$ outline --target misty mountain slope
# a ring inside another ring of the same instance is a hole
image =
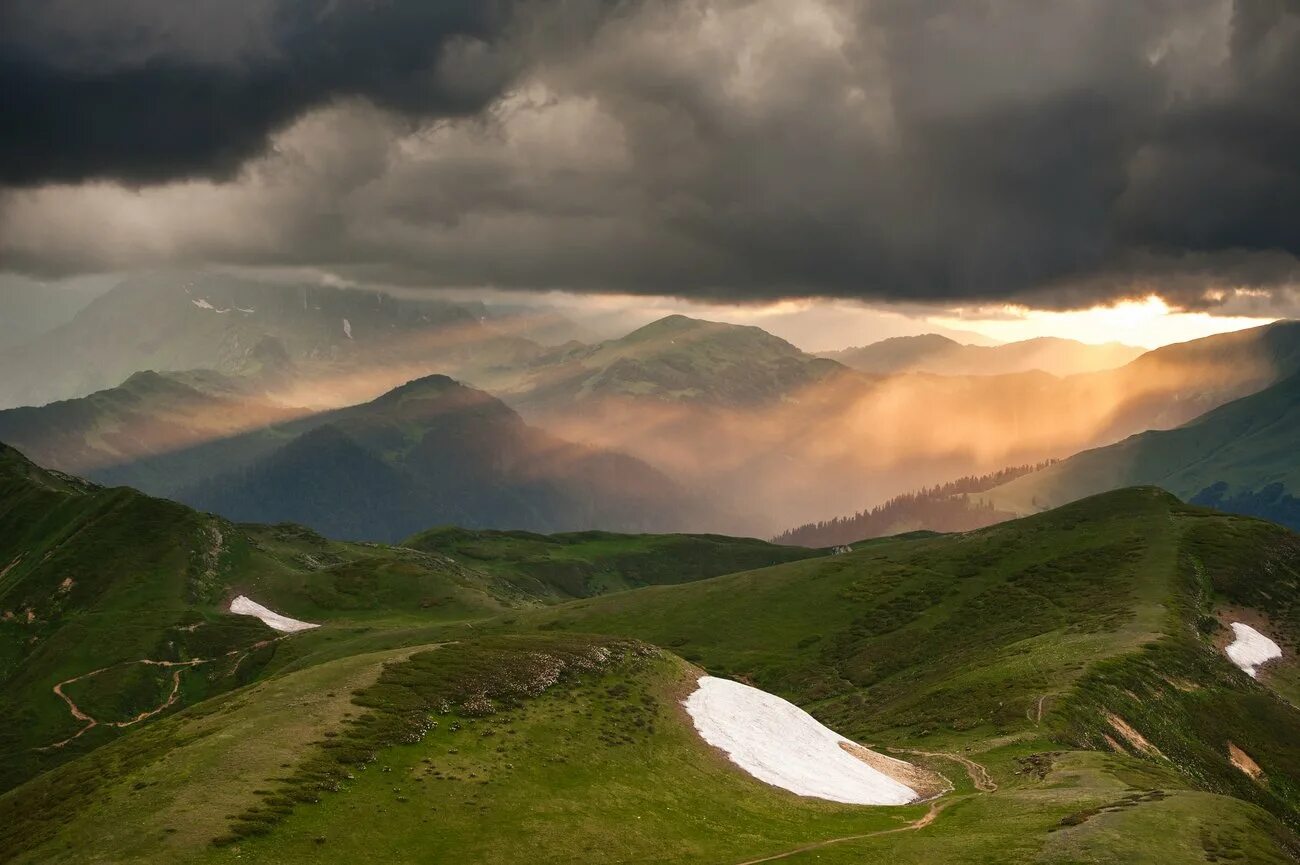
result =
[[[715,511],[695,523],[654,524],[653,528],[685,528],[769,536],[794,525],[860,511],[922,487],[1100,446],[1146,429],[1176,426],[1215,406],[1269,384],[1297,365],[1297,327],[1288,323],[1166,347],[1116,370],[1059,378],[1040,372],[987,376],[944,376],[921,372],[876,377],[806,355],[758,329],[718,325],[674,317],[597,348],[572,346],[555,352],[547,364],[506,365],[515,404],[528,420],[569,442],[627,454],[657,469]],[[175,496],[216,474],[230,475],[336,416],[283,407],[321,394],[320,381],[274,342],[261,341],[250,354],[259,368],[241,397],[241,385],[218,386],[211,374],[164,375],[196,392],[183,400],[168,387],[114,389],[72,404],[0,413],[3,433],[53,467],[88,475],[100,483],[133,485],[152,494]],[[508,528],[585,528],[591,524],[476,522]],[[372,387],[378,378],[340,374],[345,392],[361,381]],[[324,500],[312,510],[318,520],[334,505]],[[939,528],[972,527],[950,521]],[[438,519],[410,525],[412,532]],[[518,501],[506,513],[516,519]]]
[[[808,355],[791,344],[756,327],[705,321],[672,314],[621,337],[592,346],[572,345],[553,351],[532,362],[515,381],[498,389],[503,397],[525,409],[608,398],[649,399],[672,403],[697,403],[709,405],[743,405],[775,400],[842,368],[838,364]]]
[[[240,435],[304,415],[306,409],[294,409],[269,397],[250,380],[202,371],[156,373],[152,371],[135,373],[119,385],[81,398],[61,401],[44,406],[0,410],[0,439],[18,448],[39,464],[88,478],[106,485],[129,485],[153,494],[166,494],[249,458],[244,445],[253,445],[252,437]],[[192,452],[199,445],[204,446],[201,459]]]
[[[104,290],[104,280],[100,278],[74,280],[69,283],[51,286],[32,279],[8,274],[0,276],[0,306],[5,312],[0,318],[0,351],[17,346],[27,346],[52,329],[66,322]]]
[[[1176,427],[1233,399],[1248,395],[1300,372],[1300,321],[1282,321],[1268,325],[1164,346],[1144,354],[1118,370],[1077,376],[1066,380],[1076,385],[1069,395],[1075,399],[1112,399],[1115,392],[1126,393],[1126,398],[1113,409],[1103,435],[1112,441],[1146,429]]]
[[[202,271],[148,274],[131,277],[86,305],[71,321],[54,329],[34,344],[0,354],[0,406],[37,405],[112,387],[137,371],[211,369],[231,375],[262,372],[268,345],[297,367],[295,402],[317,402],[343,394],[365,399],[417,375],[451,369],[458,363],[490,365],[532,355],[538,348],[530,341],[484,325],[484,307],[432,299],[399,299],[368,290],[268,283]]]
[[[1284,382],[1300,368],[1300,324],[1280,323],[1168,346],[1147,353],[1121,368],[1058,379],[1039,374],[957,378],[919,374],[885,379],[871,387],[894,394],[888,401],[865,396],[867,406],[876,401],[889,405],[891,425],[906,425],[911,432],[894,438],[912,448],[947,453],[961,447],[961,437],[987,448],[1002,441],[1038,462],[1055,453],[1082,451],[1072,458],[1013,481],[991,474],[973,478],[998,481],[963,485],[963,489],[906,492],[844,516],[834,516],[786,530],[784,537],[805,545],[849,543],[862,538],[919,529],[945,531],[968,530],[1073,501],[1084,496],[1136,484],[1159,484],[1190,501],[1299,525],[1300,515],[1282,476],[1290,463],[1283,421],[1276,430],[1254,434],[1229,448],[1227,444],[1247,425],[1278,416],[1293,387]],[[1227,413],[1234,419],[1197,429],[1197,416],[1269,387],[1275,394]],[[1221,448],[1227,447],[1201,471],[1182,471]],[[1183,426],[1197,430],[1172,436],[1143,430]],[[899,418],[900,390],[912,410]],[[1231,482],[1240,475],[1251,479],[1245,486]],[[1099,443],[1106,445],[1097,450],[1080,450]],[[880,435],[869,426],[863,436]],[[1237,460],[1242,472],[1225,464]],[[907,395],[903,382],[916,392]]]
[[[966,477],[892,498],[881,505],[846,516],[801,525],[787,530],[774,538],[774,542],[819,547],[852,544],[859,541],[914,532],[957,532],[978,529],[1014,518],[1017,514],[999,510],[981,494],[1015,478],[1043,468],[1045,464],[1009,467],[987,475]]]
[[[990,375],[947,376],[921,372],[874,376],[841,366],[804,367],[803,385],[779,374],[784,366],[748,362],[743,352],[728,354],[744,375],[764,375],[767,398],[731,403],[704,397],[664,399],[662,387],[646,386],[641,396],[625,376],[613,395],[601,376],[591,377],[589,394],[571,389],[507,395],[526,417],[565,438],[630,453],[685,484],[704,487],[730,510],[744,516],[743,532],[767,537],[796,525],[868,510],[897,496],[963,476],[988,474],[1009,465],[1032,464],[1114,442],[1146,429],[1175,427],[1221,404],[1260,389],[1300,369],[1300,325],[1286,322],[1161,348],[1118,368],[1060,378],[1040,371]],[[656,358],[680,349],[671,336],[659,342]],[[693,369],[688,357],[673,361],[673,370]]]
[[[499,400],[440,375],[406,384],[371,402],[292,423],[266,434],[294,437],[248,465],[217,476],[175,493],[181,501],[242,521],[297,521],[333,537],[395,541],[428,526],[442,523],[548,531],[600,528],[611,530],[648,531],[685,528],[696,508],[688,496],[664,476],[632,457],[568,443],[530,426]]]
[[[1097,371],[1121,366],[1142,354],[1144,349],[1117,343],[1093,345],[1067,339],[1044,337],[993,346],[965,345],[936,333],[886,339],[869,345],[819,354],[853,368],[867,373],[926,372],[954,375],[990,375],[1039,370],[1058,376]]]
[[[1294,376],[1255,394],[1230,402],[1176,429],[1145,432],[1110,446],[1088,451],[993,489],[986,496],[1000,507],[1020,514],[1045,509],[1105,490],[1141,483],[1158,485],[1185,499],[1276,520],[1300,528],[1300,510],[1294,496],[1300,484],[1300,376]]]

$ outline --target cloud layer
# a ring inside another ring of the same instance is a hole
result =
[[[990,0],[639,0],[553,3],[257,0],[232,19],[225,5],[116,0],[89,13],[69,1],[4,4],[0,64],[10,82],[1,103],[0,255],[19,270],[66,272],[192,262],[323,267],[347,278],[411,284],[633,292],[741,300],[810,295],[958,304],[1012,299],[1044,306],[1076,306],[1152,290],[1184,306],[1274,305],[1300,278],[1300,4],[1294,0]]]

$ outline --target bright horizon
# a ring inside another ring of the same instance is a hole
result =
[[[792,299],[763,304],[705,303],[671,297],[639,297],[623,295],[580,296],[562,293],[531,298],[531,303],[551,304],[581,321],[585,316],[608,323],[601,336],[609,339],[670,314],[763,328],[810,353],[835,351],[892,338],[937,333],[964,344],[1002,344],[1044,337],[1057,337],[1095,345],[1115,342],[1147,349],[1270,324],[1282,318],[1174,310],[1158,295],[1071,311],[1046,310],[1011,304],[965,309],[901,308],[836,299]],[[519,301],[519,295],[511,293],[508,297]]]

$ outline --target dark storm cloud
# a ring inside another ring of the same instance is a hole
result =
[[[143,180],[248,169],[230,183],[205,190],[147,190],[123,201],[102,190],[34,189],[0,198],[0,252],[25,269],[61,271],[193,260],[325,267],[353,278],[410,284],[618,291],[742,300],[808,295],[965,304],[1012,299],[1061,308],[1156,291],[1176,304],[1210,309],[1238,288],[1271,290],[1300,282],[1300,0],[645,0],[614,2],[312,4],[267,0],[244,5],[244,16],[199,39],[192,13],[137,33],[99,22],[68,36],[46,20],[79,19],[52,0],[43,23],[6,42],[0,58],[68,90],[59,98],[16,96],[39,121],[15,139],[25,161],[0,156],[11,183],[94,176]],[[409,116],[456,116],[453,121],[413,127],[367,107],[303,114],[347,95]],[[101,229],[123,207],[143,229]],[[270,155],[248,162],[281,127]],[[546,30],[582,35],[558,45]]]
[[[502,0],[340,0],[267,0],[187,3],[104,0],[73,6],[58,0],[6,0],[0,13],[0,181],[14,186],[104,177],[146,183],[191,176],[228,177],[266,146],[268,135],[307,110],[340,97],[358,96],[412,115],[455,115],[476,112],[497,95],[512,71],[510,59],[491,50],[510,23],[513,4]]]

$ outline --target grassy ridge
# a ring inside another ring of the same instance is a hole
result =
[[[649,581],[683,581],[745,567],[816,554],[757,541],[709,536],[624,536],[596,533],[549,538],[522,533],[479,533],[478,546],[502,544],[505,555],[515,555],[517,543],[542,548],[546,554],[520,557],[517,568],[500,559],[466,557],[469,567],[439,551],[452,536],[434,533],[413,541],[426,549],[335,542],[296,525],[238,525],[124,488],[104,489],[37,467],[8,447],[0,452],[0,718],[0,791],[118,737],[129,726],[257,680],[270,672],[422,639],[393,637],[402,631],[481,619],[565,597],[568,590],[593,593]],[[226,603],[242,593],[277,611],[324,626],[287,642],[253,618],[228,615]],[[96,723],[76,718],[67,699]]]
[[[1090,662],[1137,648],[1158,635],[1165,622],[1165,605],[1175,592],[1175,560],[1180,529],[1168,519],[1178,501],[1163,493],[1145,488],[1090,500],[1049,514],[958,536],[877,541],[847,555],[803,561],[681,586],[655,587],[577,602],[519,616],[519,626],[624,634],[668,647],[722,675],[741,677],[816,709],[819,716],[846,733],[916,739],[1001,735],[1031,725],[1040,699],[1063,692]]]
[[[532,594],[569,599],[587,597],[640,586],[683,583],[821,555],[820,551],[776,545],[754,539],[711,535],[630,535],[596,531],[549,535],[517,531],[472,530],[442,526],[419,534],[406,541],[405,546],[453,557],[483,571],[502,576]]]
[[[124,728],[113,726],[167,704],[177,672],[180,686],[172,707],[187,705],[254,680],[281,648],[275,633],[253,618],[228,616],[223,604],[236,594],[247,593],[278,610],[313,621],[418,618],[421,622],[481,617],[509,608],[519,594],[492,577],[463,569],[438,556],[381,547],[333,543],[296,527],[241,527],[125,488],[103,489],[40,470],[9,448],[0,453],[0,715],[8,720],[0,731],[0,790],[117,737]],[[53,690],[66,681],[65,694],[98,723],[88,727]],[[143,659],[185,666],[145,665]]]
[[[867,862],[1293,861],[1300,808],[1300,713],[1286,698],[1295,679],[1286,663],[1252,681],[1223,658],[1221,619],[1248,614],[1289,648],[1300,639],[1300,541],[1279,527],[1191,508],[1155,488],[1127,489],[975,533],[881,539],[837,557],[796,550],[774,565],[770,544],[705,536],[538,535],[434,530],[401,547],[336,543],[294,526],[236,526],[124,491],[90,488],[8,457],[5,521],[24,532],[18,563],[0,578],[0,600],[22,599],[50,631],[36,651],[73,626],[108,642],[117,611],[163,611],[163,619],[142,618],[136,648],[194,660],[236,645],[240,658],[181,670],[181,700],[153,720],[114,731],[106,723],[133,717],[169,691],[171,672],[123,663],[68,685],[67,693],[105,722],[58,759],[25,767],[41,775],[0,797],[0,851],[19,862],[85,861],[88,846],[105,861],[252,862],[364,861],[729,862],[791,852],[790,861]],[[699,669],[690,664],[788,696],[846,735],[933,766],[957,783],[924,827],[908,828],[927,808],[863,809],[798,798],[755,781],[703,745],[678,705]],[[221,614],[221,602],[237,591],[323,627],[273,643],[255,620]],[[43,562],[100,569],[110,606],[88,607]],[[160,575],[142,587],[109,556],[117,548],[155,556]],[[6,663],[27,666],[27,616],[4,622]],[[67,709],[48,689],[50,678],[31,685],[51,708],[46,734]],[[546,606],[557,596],[665,582]],[[1260,770],[1254,777],[1231,762],[1240,751]],[[85,657],[48,655],[83,673]],[[746,562],[767,567],[699,579]]]
[[[366,861],[381,854],[393,861],[624,861],[725,861],[732,853],[794,847],[807,838],[894,829],[924,813],[925,806],[868,810],[804,799],[755,783],[707,748],[684,722],[676,703],[694,675],[678,658],[627,642],[594,637],[534,636],[492,639],[378,656],[388,663],[328,725],[305,729],[290,724],[291,707],[338,687],[356,660],[339,661],[255,685],[246,699],[230,694],[165,720],[0,798],[0,847],[17,862],[81,862],[86,850],[64,840],[92,834],[110,861],[156,861],[162,850],[175,862],[267,862]],[[276,746],[271,752],[223,734],[255,727]],[[222,827],[216,845],[190,826]],[[492,693],[490,710],[481,700],[484,686]],[[293,763],[277,769],[276,753]]]

